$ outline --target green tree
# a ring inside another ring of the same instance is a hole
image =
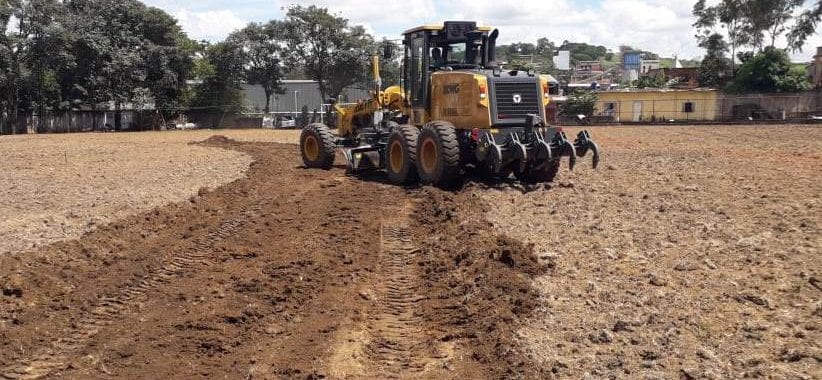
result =
[[[817,27],[822,17],[822,0],[817,0],[815,4],[809,9],[804,12],[798,17],[796,25],[791,30],[788,35],[789,47],[790,48],[795,51],[800,51],[809,37],[817,32]]]
[[[400,85],[402,74],[402,50],[397,44],[384,38],[380,44],[383,52],[390,50],[392,57],[386,57],[383,55],[381,62],[381,76],[383,89],[396,85]]]
[[[717,6],[706,6],[706,0],[700,0],[693,6],[693,14],[696,18],[694,26],[698,31],[697,38],[701,44],[706,39],[720,31],[726,35],[731,52],[731,72],[735,72],[735,62],[733,58],[736,54],[738,48],[743,47],[751,43],[752,39],[748,29],[745,28],[747,17],[747,4],[748,0],[722,0]]]
[[[360,26],[352,26],[347,19],[329,13],[327,9],[312,5],[307,7],[297,5],[289,7],[284,22],[285,35],[290,53],[289,57],[292,66],[300,66],[309,77],[317,81],[322,98],[338,97],[344,89],[355,84],[367,83],[369,70],[370,56],[374,53],[375,45],[373,38]]]
[[[771,47],[767,47],[741,66],[736,76],[730,85],[729,90],[740,93],[747,92],[794,92],[810,89],[810,83],[806,73],[802,70],[794,69],[787,53],[783,50]]]
[[[119,127],[121,105],[137,98],[150,98],[167,106],[176,102],[183,92],[187,75],[191,68],[191,55],[181,46],[187,43],[188,39],[171,16],[159,9],[148,7],[136,0],[110,1],[106,0],[4,0],[0,2],[0,23],[3,28],[0,49],[3,53],[0,61],[5,99],[2,103],[6,115],[13,119],[18,111],[46,115],[48,111],[60,111],[88,103],[94,110],[102,102],[114,102],[116,111],[115,120]],[[11,18],[17,21],[16,27],[10,30],[9,25]]]
[[[564,115],[584,115],[589,116],[593,114],[595,105],[598,98],[597,94],[595,92],[587,90],[576,90],[569,94],[567,102],[564,105],[562,111]]]
[[[19,81],[20,73],[18,50],[20,43],[15,35],[6,33],[10,26],[10,21],[14,10],[10,2],[0,2],[0,27],[3,31],[0,35],[0,91],[3,95],[0,98],[0,117],[0,134],[10,134],[14,133],[14,126],[16,123],[19,103],[18,98]]]
[[[29,113],[36,111],[41,116],[46,115],[46,110],[61,104],[59,84],[57,80],[57,70],[71,60],[67,53],[68,37],[64,22],[65,18],[62,3],[55,0],[16,0],[5,3],[6,12],[17,20],[18,25],[6,39],[12,52],[15,71],[12,76],[16,93],[13,97],[15,103],[14,107]],[[44,118],[40,117],[37,128],[42,130]]]
[[[204,64],[209,67],[202,69],[205,76],[197,87],[192,104],[193,108],[218,110],[228,113],[235,113],[242,110],[243,97],[240,86],[243,78],[243,58],[240,47],[231,43],[231,41],[225,41],[208,46],[204,54]]]
[[[558,50],[567,50],[570,52],[572,64],[582,61],[589,61],[598,60],[606,57],[608,54],[607,48],[603,46],[597,46],[584,43],[577,43],[566,41],[565,40]]]
[[[145,89],[156,104],[167,110],[176,110],[184,105],[187,80],[191,77],[193,68],[193,59],[198,49],[197,43],[189,39],[173,17],[164,11],[157,8],[147,7],[141,13],[140,23],[144,26],[142,38],[144,48],[138,70],[144,75],[142,82],[136,83],[137,87]]]
[[[724,86],[727,82],[730,75],[731,65],[730,60],[726,56],[728,48],[723,36],[716,32],[700,42],[700,47],[706,49],[707,53],[701,63],[699,71],[699,81],[702,86],[711,87],[715,88]]]
[[[188,48],[191,44],[173,17],[158,8],[148,7],[136,0],[126,0],[115,2],[104,0],[71,0],[63,3],[67,10],[70,29],[74,31],[72,46],[76,63],[61,76],[64,93],[75,102],[89,103],[94,110],[103,102],[112,102],[115,108],[115,128],[121,128],[121,105],[149,96],[158,105],[166,109],[176,109],[185,93],[186,80],[191,70],[192,62],[191,53]]]
[[[747,0],[744,4],[745,25],[743,26],[744,31],[753,44],[761,49],[765,45],[766,33],[770,38],[770,46],[775,47],[777,38],[783,34],[788,28],[787,24],[793,17],[795,11],[805,0]]]
[[[281,58],[284,42],[279,38],[282,34],[282,26],[280,22],[274,21],[265,24],[253,23],[229,36],[229,40],[240,48],[243,61],[244,77],[247,83],[259,85],[263,88],[266,99],[264,111],[267,115],[270,111],[271,97],[276,93],[282,94],[285,90],[282,86],[284,71]]]
[[[637,88],[662,88],[666,86],[667,80],[664,74],[661,73],[656,75],[650,76],[652,75],[641,76],[638,80],[634,81],[633,86]]]

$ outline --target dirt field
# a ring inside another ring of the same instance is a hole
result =
[[[739,378],[822,379],[822,212],[822,128],[781,127],[680,127],[594,128],[592,132],[607,154],[602,169],[562,173],[556,184],[527,189],[513,182],[469,182],[457,191],[387,186],[379,174],[358,179],[345,176],[342,167],[328,172],[300,169],[294,134],[239,131],[228,135],[246,143],[215,137],[195,146],[187,142],[208,138],[211,133],[92,135],[92,146],[63,143],[70,136],[0,139],[0,150],[13,149],[19,162],[39,157],[45,166],[20,166],[2,174],[1,192],[11,178],[18,189],[16,202],[0,203],[4,218],[23,222],[0,231],[2,239],[32,239],[0,257],[0,378],[230,378],[317,378],[732,379]],[[51,214],[73,210],[85,219],[105,218],[91,228],[61,232],[33,225],[41,207]],[[60,146],[71,145],[77,154],[99,148],[98,163],[124,153],[128,158],[119,170],[86,162],[71,171],[57,168]],[[98,176],[120,176],[109,185],[111,192],[132,190],[129,203],[116,196],[99,208],[88,207],[85,196],[103,182]],[[53,194],[71,193],[43,207],[36,202],[38,188]],[[74,237],[88,230],[82,237],[29,249],[31,245]],[[178,174],[161,176],[151,170],[160,167]],[[81,182],[66,179],[78,172],[88,177]],[[54,182],[42,174],[55,167]]]
[[[4,136],[0,141],[0,216],[0,253],[30,249],[59,240],[78,237],[96,227],[157,206],[186,199],[202,188],[214,188],[242,177],[251,161],[250,157],[238,151],[210,149],[189,145],[191,141],[203,140],[216,133],[211,131],[165,133]],[[293,141],[294,132],[249,130],[219,132],[240,140],[282,142]]]

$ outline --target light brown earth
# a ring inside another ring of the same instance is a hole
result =
[[[63,194],[49,209],[74,211],[89,219],[106,217],[77,240],[70,233],[31,237],[15,228],[16,238],[41,242],[69,239],[32,249],[16,248],[0,257],[0,378],[237,378],[379,378],[672,379],[724,378],[822,379],[822,289],[822,212],[822,128],[782,127],[680,127],[592,128],[607,157],[598,172],[582,166],[575,174],[563,171],[555,185],[527,189],[513,182],[469,182],[456,191],[389,186],[377,174],[359,178],[347,177],[339,167],[328,172],[300,169],[294,132],[231,131],[226,134],[245,143],[212,137],[205,144],[187,144],[211,136],[213,132],[53,136],[0,138],[0,147],[51,164],[16,168],[16,186]],[[84,163],[85,186],[123,191],[152,176],[152,167],[175,173],[141,186],[135,203],[113,198],[102,208],[89,208],[77,184],[58,173],[56,182],[41,174],[56,164],[60,144],[72,146],[77,155],[108,163],[118,154],[128,171]],[[10,208],[3,203],[4,218],[22,220],[37,211],[33,206]],[[34,205],[36,191],[16,194],[21,205]],[[98,175],[130,173],[109,183]]]
[[[482,200],[497,205],[488,216],[497,230],[534,246],[538,255],[553,266],[551,273],[535,281],[541,295],[541,306],[517,334],[539,364],[563,378],[717,378],[822,379],[822,197],[822,128],[778,127],[692,127],[596,129],[594,133],[608,154],[602,170],[595,175],[588,170],[563,175],[555,187],[527,193],[511,190],[476,191]]]
[[[76,238],[96,227],[157,206],[186,199],[200,189],[215,188],[243,176],[252,158],[237,151],[210,149],[189,145],[191,141],[202,140],[218,133],[213,131],[180,132],[118,134],[92,134],[5,136],[0,140],[0,240],[0,253],[29,249],[67,238]],[[281,142],[294,140],[294,131],[243,130],[218,132],[240,140]]]

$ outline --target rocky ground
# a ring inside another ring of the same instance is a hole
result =
[[[234,155],[236,166],[221,166],[206,191],[192,184],[187,193],[141,207],[119,202],[125,216],[114,216],[75,239],[71,234],[35,249],[16,248],[0,257],[0,378],[230,378],[322,378],[727,379],[736,378],[821,379],[822,281],[820,196],[822,189],[822,128],[782,127],[680,127],[594,128],[592,132],[607,154],[600,170],[564,171],[553,185],[526,188],[514,182],[468,182],[460,189],[401,188],[385,184],[383,176],[347,177],[340,166],[327,172],[301,169],[294,133],[232,132],[241,142],[215,136],[196,146],[187,142],[208,138],[212,133],[183,131],[171,150],[203,151],[207,160]],[[106,215],[62,200],[53,208]],[[38,177],[14,177],[16,186],[44,185]],[[176,182],[166,178],[138,192],[152,192]],[[11,211],[23,214],[35,210],[27,205]],[[39,142],[25,140],[34,153]],[[32,176],[46,169],[31,166]],[[53,187],[73,185],[66,180]]]

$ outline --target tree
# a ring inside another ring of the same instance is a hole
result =
[[[753,44],[761,49],[764,46],[765,34],[770,35],[770,46],[775,48],[776,39],[784,33],[787,29],[787,24],[793,17],[794,12],[805,0],[749,0],[744,3],[745,17],[744,33],[746,33]]]
[[[822,18],[822,0],[817,0],[816,4],[801,14],[798,19],[796,24],[788,35],[789,47],[790,48],[795,51],[800,51],[809,37],[817,32],[817,26]]]
[[[729,87],[730,91],[739,92],[793,92],[807,90],[811,86],[805,70],[796,70],[791,63],[788,54],[783,50],[767,46],[763,51],[757,54],[751,59],[743,64]]]
[[[307,75],[317,82],[322,98],[338,97],[344,89],[355,84],[367,83],[370,58],[375,49],[374,39],[360,26],[351,26],[347,19],[329,13],[327,9],[312,5],[307,7],[297,6],[289,6],[284,23],[285,36],[290,53],[289,58],[292,66],[301,66]]]
[[[115,2],[104,0],[71,0],[65,2],[69,27],[74,33],[72,37],[72,50],[76,61],[74,66],[67,69],[61,79],[63,91],[75,103],[86,103],[96,110],[102,102],[113,102],[115,109],[115,128],[121,128],[121,110],[123,104],[148,96],[166,109],[176,109],[185,91],[186,81],[192,65],[191,53],[188,49],[191,44],[174,18],[158,8],[148,7],[136,0],[126,0]]]
[[[633,86],[640,89],[645,88],[662,88],[666,86],[667,82],[665,75],[660,73],[660,74],[652,76],[648,75],[639,78],[638,80],[634,81]]]
[[[715,33],[700,42],[700,47],[706,49],[707,53],[700,66],[699,73],[699,81],[702,86],[711,87],[723,87],[727,82],[731,68],[730,60],[725,55],[728,50],[728,46],[721,34]]]
[[[566,115],[584,115],[589,116],[594,113],[594,107],[598,98],[597,94],[595,92],[587,90],[577,90],[569,94],[567,102],[564,104],[562,112]]]
[[[192,104],[193,108],[220,110],[226,113],[235,113],[241,111],[243,98],[240,89],[243,76],[243,59],[240,47],[231,43],[230,40],[207,46],[204,57],[207,68],[203,68],[203,74],[206,75],[198,86]]]
[[[142,82],[137,86],[146,90],[156,104],[162,105],[165,110],[176,110],[183,105],[187,82],[192,74],[193,66],[193,58],[199,49],[197,43],[188,38],[172,16],[158,8],[148,7],[141,14],[140,24],[144,25],[143,34],[145,48],[139,68],[144,75]]]
[[[589,61],[598,60],[607,56],[608,52],[606,47],[591,45],[584,43],[577,43],[566,41],[565,40],[558,50],[567,50],[570,52],[572,64],[582,61]]]
[[[272,21],[266,24],[253,23],[229,36],[230,40],[239,47],[242,55],[244,76],[247,83],[259,85],[263,88],[266,99],[264,111],[267,115],[270,111],[271,96],[275,93],[283,94],[285,90],[282,86],[283,70],[281,59],[284,41],[280,40],[282,25],[276,21]]]
[[[381,76],[383,89],[391,86],[400,85],[402,76],[402,50],[397,44],[384,38],[380,44],[383,52],[390,51],[392,56],[390,57],[382,57],[381,64]]]
[[[14,107],[29,113],[36,111],[40,117],[37,127],[39,131],[44,124],[44,116],[48,108],[53,108],[60,104],[60,91],[56,72],[64,65],[69,64],[68,47],[68,33],[64,25],[65,20],[62,3],[55,0],[18,0],[6,2],[7,13],[17,19],[17,26],[7,38],[12,44],[9,48],[13,51],[15,71],[13,75],[15,82]]]
[[[717,33],[716,26],[719,24],[727,37],[731,52],[731,60],[732,74],[735,70],[735,62],[733,58],[736,54],[738,48],[748,45],[751,41],[751,37],[745,27],[747,7],[747,0],[723,0],[717,5],[712,7],[706,6],[706,0],[698,0],[693,9],[693,14],[697,19],[693,26],[699,31],[697,37],[701,44],[704,40]]]
[[[149,7],[136,0],[1,0],[0,5],[0,25],[5,33],[0,34],[0,68],[3,72],[0,77],[4,98],[0,100],[7,118],[15,119],[18,111],[40,114],[40,131],[46,113],[71,109],[86,103],[95,109],[103,102],[113,102],[115,106],[115,120],[119,128],[121,105],[139,98],[151,98],[168,106],[174,104],[184,92],[186,79],[191,67],[191,55],[182,47],[189,42],[174,18],[160,9]],[[13,29],[8,28],[12,19],[18,22]]]
[[[0,28],[2,28],[2,33],[0,33],[0,90],[4,97],[0,97],[0,106],[2,106],[0,113],[3,117],[0,120],[0,134],[10,134],[14,133],[14,128],[17,118],[19,70],[17,50],[19,43],[15,41],[15,37],[4,32],[9,29],[10,21],[13,13],[13,9],[10,2],[0,2]]]

